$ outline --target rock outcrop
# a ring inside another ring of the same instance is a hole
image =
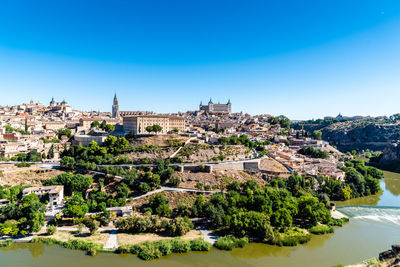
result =
[[[321,130],[323,134],[322,136],[324,140],[329,141],[331,145],[336,145],[340,151],[349,151],[354,149],[359,150],[367,149],[383,151],[390,143],[397,142],[400,138],[400,125],[384,125],[371,123],[353,122],[347,122],[345,123],[336,123],[323,128]]]

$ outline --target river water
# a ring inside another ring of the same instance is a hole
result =
[[[321,236],[314,236],[309,243],[295,247],[279,247],[252,243],[242,249],[238,249],[228,252],[213,249],[209,252],[193,252],[181,255],[171,255],[155,261],[145,262],[132,255],[119,255],[108,253],[101,253],[95,257],[86,256],[84,252],[65,249],[58,246],[49,246],[41,244],[14,244],[10,247],[0,249],[0,267],[23,267],[27,266],[36,267],[105,267],[116,266],[120,267],[135,266],[144,267],[161,266],[167,267],[194,266],[216,266],[220,267],[259,266],[331,266],[337,264],[348,264],[360,262],[365,259],[377,256],[379,252],[389,249],[392,244],[400,243],[400,209],[395,207],[400,207],[400,174],[385,172],[385,179],[381,181],[381,187],[385,190],[378,195],[337,203],[338,209],[347,214],[351,217],[350,222],[341,228],[335,228],[335,233]]]

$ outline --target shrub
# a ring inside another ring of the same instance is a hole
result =
[[[193,223],[186,217],[178,217],[176,218],[171,220],[167,226],[166,229],[167,233],[172,236],[181,236],[185,234],[191,230],[192,228],[193,230]]]
[[[83,230],[84,225],[81,223],[79,223],[77,227],[76,234],[81,234]]]
[[[176,177],[172,177],[169,179],[169,183],[171,186],[175,186],[175,187],[179,186],[179,185],[181,182],[180,178]]]
[[[190,247],[192,251],[209,251],[212,245],[201,238],[196,238],[198,239],[193,239],[189,241],[190,243]]]
[[[146,214],[143,216],[133,216],[126,218],[122,218],[118,219],[115,223],[115,225],[119,230],[123,232],[134,233],[143,233],[148,232],[153,233],[160,230],[162,228],[162,224],[158,216],[151,216],[150,214]]]
[[[145,243],[144,243],[139,246],[139,250],[138,254],[137,254],[140,259],[146,260],[150,260],[160,258],[162,255],[161,251],[158,248],[155,244],[156,243],[147,242]]]
[[[346,223],[349,222],[349,218],[341,218],[339,219],[331,218],[330,222],[326,225],[330,226],[334,226],[341,227]]]
[[[0,248],[3,247],[7,247],[11,245],[13,241],[11,240],[7,240],[5,241],[1,241],[0,244]]]
[[[325,225],[321,224],[316,226],[311,227],[308,231],[313,234],[319,235],[323,234],[332,233],[334,232],[334,229],[332,227]]]
[[[82,250],[86,251],[89,255],[95,255],[100,248],[101,250],[101,245],[93,243],[93,242],[85,240],[79,239],[71,239],[67,241],[62,241],[55,239],[51,238],[35,237],[29,242],[34,243],[42,243],[51,245],[53,244],[57,244],[65,248],[71,249]]]
[[[168,255],[172,253],[172,245],[170,240],[160,240],[162,241],[157,241],[155,244],[156,246],[163,256]]]
[[[177,253],[185,253],[190,251],[191,247],[189,242],[185,240],[178,239],[174,239],[173,241],[172,239],[172,248],[171,246],[172,252]]]
[[[242,248],[248,243],[248,239],[246,237],[240,238],[234,237],[233,235],[229,235],[227,236],[221,237],[215,242],[214,246],[219,249],[224,250],[231,250],[234,248]]]
[[[295,246],[299,244],[303,244],[307,242],[311,239],[311,234],[308,233],[302,229],[298,228],[292,228],[294,229],[290,229],[283,233],[275,233],[274,237],[275,238],[269,242],[273,244],[280,246]]]
[[[147,193],[151,191],[151,187],[146,183],[144,182],[139,185],[139,189],[140,193],[144,193],[143,194]]]
[[[23,162],[15,164],[18,168],[25,167],[30,167],[31,165],[31,164],[26,162]]]
[[[57,229],[56,230],[56,226],[52,225],[48,225],[46,231],[47,235],[51,235],[55,234]]]
[[[85,220],[84,223],[89,230],[91,235],[95,234],[96,233],[98,229],[100,224],[99,221],[92,219],[88,219],[90,220]]]
[[[202,190],[203,188],[203,184],[199,182],[197,182],[195,186],[195,188],[199,189],[197,190]]]
[[[186,216],[190,217],[192,214],[192,209],[190,204],[185,202],[181,202],[178,204],[177,213],[178,215],[183,217]]]

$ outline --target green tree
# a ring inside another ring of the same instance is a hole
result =
[[[148,126],[144,129],[149,133],[153,132],[153,126]]]
[[[86,205],[85,201],[82,196],[83,195],[78,194],[74,194],[72,197],[66,198],[65,209],[62,210],[63,214],[67,217],[78,218],[83,218],[85,215],[89,210],[88,206]]]
[[[153,213],[157,214],[161,216],[169,216],[172,211],[170,208],[170,202],[168,198],[162,193],[160,193],[150,197],[149,201],[148,206],[149,207],[152,209]]]
[[[314,226],[318,224],[318,222],[327,223],[330,219],[330,213],[323,203],[320,203],[317,198],[310,195],[304,195],[299,198],[298,203],[298,213],[296,217],[301,220],[303,225],[310,226],[308,225]]]
[[[103,129],[105,131],[110,132],[115,130],[115,126],[110,124],[106,124]]]
[[[158,124],[154,124],[156,125],[153,125],[153,131],[156,133],[161,132],[163,128],[159,125]]]
[[[66,136],[69,138],[72,136],[72,133],[70,129],[62,129],[58,131],[58,138],[61,139],[61,136],[65,135]]]
[[[99,128],[100,126],[100,122],[96,120],[91,123],[91,128]]]
[[[193,223],[186,217],[177,217],[177,218],[170,220],[166,228],[167,233],[172,236],[181,236],[185,234],[191,230],[192,228],[193,230]]]
[[[232,231],[235,235],[242,237],[247,235],[249,236],[258,237],[262,239],[272,239],[273,231],[269,223],[268,217],[264,214],[259,212],[251,211],[247,212],[241,212],[234,214],[230,220],[229,227],[230,231]]]
[[[316,129],[313,133],[313,137],[317,140],[322,140],[322,132],[317,130]]]
[[[73,157],[65,156],[61,159],[60,164],[60,168],[66,170],[74,170],[76,165],[75,159]]]
[[[52,144],[51,146],[48,153],[47,158],[49,159],[53,159],[54,157],[54,147]]]

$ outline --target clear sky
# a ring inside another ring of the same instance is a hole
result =
[[[214,102],[231,100],[233,111],[242,111],[254,114],[264,113],[276,115],[284,114],[293,119],[310,119],[341,113],[345,115],[388,115],[400,112],[400,0],[305,0],[301,1],[201,0],[133,0],[37,1],[1,0],[0,5],[0,105],[10,105],[33,100],[48,104],[52,96],[59,101],[64,99],[77,109],[110,111],[114,92],[118,94],[121,110],[152,110],[156,112],[173,112],[197,109],[200,101],[207,102],[211,96]]]

